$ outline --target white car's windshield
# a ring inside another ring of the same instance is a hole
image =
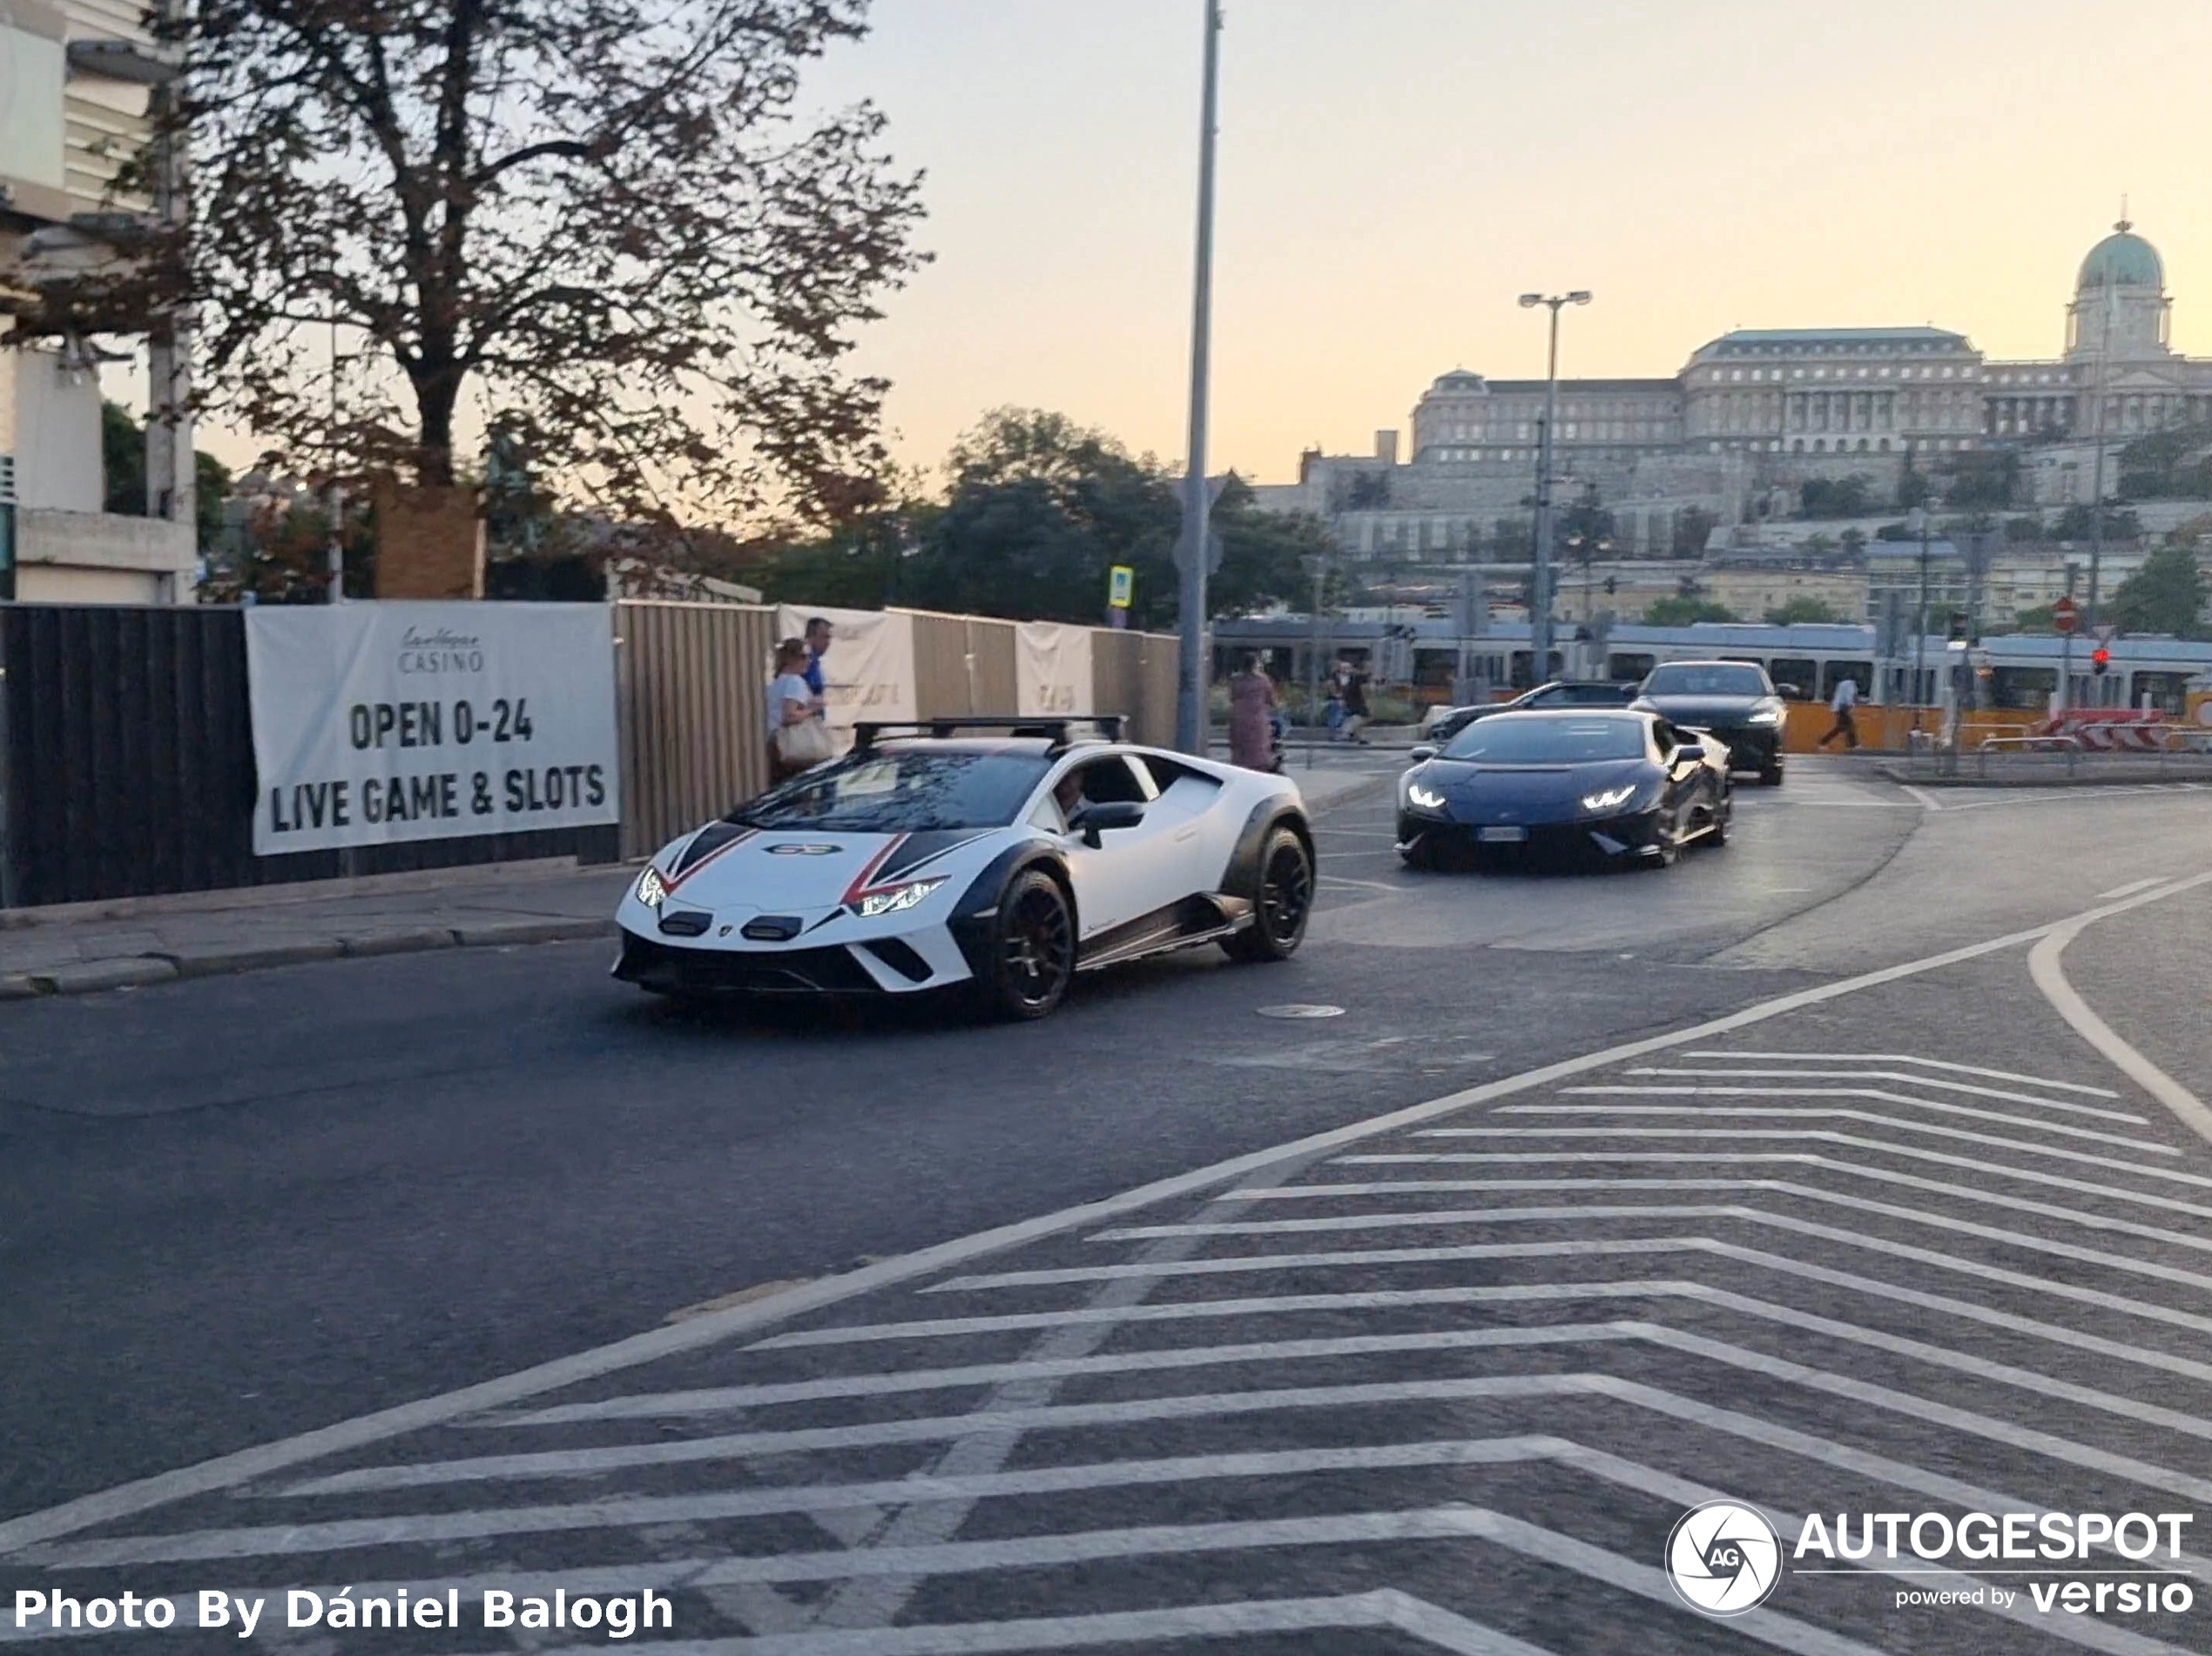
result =
[[[1050,767],[1042,755],[896,748],[873,751],[827,764],[787,781],[733,812],[730,819],[756,827],[894,832],[1003,826],[1011,822]]]
[[[1763,697],[1775,694],[1764,671],[1757,666],[1746,664],[1672,664],[1657,668],[1644,680],[1643,690],[1648,696],[1711,695],[1738,697]]]
[[[1519,717],[1510,715],[1498,715],[1473,723],[1444,749],[1442,757],[1482,764],[1574,764],[1640,757],[1645,753],[1643,721],[1631,717]]]

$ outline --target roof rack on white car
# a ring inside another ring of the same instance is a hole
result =
[[[865,721],[853,724],[853,751],[870,750],[881,737],[911,736],[943,739],[964,730],[997,730],[1015,737],[1043,737],[1057,751],[1082,739],[1118,742],[1123,739],[1124,718],[1119,715],[1057,717],[975,715],[907,721]],[[1090,734],[1080,737],[1074,732],[1076,727],[1089,727]]]

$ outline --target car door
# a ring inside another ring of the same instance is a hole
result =
[[[1157,795],[1149,773],[1139,771],[1121,754],[1076,758],[1055,779],[1049,796],[1055,803],[1074,795],[1080,804],[1136,803],[1145,806],[1145,818],[1134,827],[1104,831],[1095,847],[1062,816],[1060,830],[1077,903],[1079,939],[1087,941],[1173,903],[1189,892],[1188,868],[1195,860],[1196,826],[1186,814],[1154,809]]]

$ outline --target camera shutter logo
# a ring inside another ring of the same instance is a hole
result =
[[[1676,1593],[1691,1607],[1710,1616],[1737,1616],[1763,1604],[1780,1582],[1783,1545],[1777,1532],[1763,1514],[1748,1505],[1724,1500],[1704,1503],[1684,1514],[1670,1535],[1666,1555],[1666,1572]]]

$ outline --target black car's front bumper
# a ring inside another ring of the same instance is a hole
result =
[[[1500,854],[1561,859],[1580,858],[1607,861],[1658,855],[1663,842],[1660,810],[1605,817],[1581,817],[1570,821],[1524,824],[1477,824],[1401,810],[1397,818],[1397,838],[1401,850],[1422,845],[1430,852],[1460,858]],[[1484,828],[1519,830],[1526,837],[1519,839],[1485,838]]]

